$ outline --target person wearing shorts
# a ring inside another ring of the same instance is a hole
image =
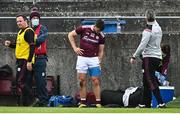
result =
[[[100,88],[100,81],[101,69],[100,64],[102,60],[104,52],[104,48],[105,42],[104,34],[100,31],[103,31],[104,27],[104,21],[103,21],[100,19],[98,19],[95,24],[96,25],[88,25],[80,26],[74,30],[69,33],[68,36],[70,43],[74,51],[78,56],[77,59],[76,68],[79,80],[80,90],[80,103],[79,107],[86,107],[86,76],[88,73],[91,78],[93,85],[93,91],[95,95],[96,99],[96,107],[101,107]],[[75,40],[76,40],[77,35],[80,35],[80,43],[79,48],[77,45]]]

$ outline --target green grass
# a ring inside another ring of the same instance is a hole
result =
[[[132,108],[64,108],[60,107],[56,108],[43,108],[27,107],[0,107],[0,113],[6,112],[7,113],[152,113],[150,112],[157,113],[180,113],[180,108],[174,108],[158,109],[150,109],[142,108],[144,109]]]
[[[174,100],[168,103],[167,106],[170,108],[180,108],[180,97],[179,97]]]
[[[142,109],[136,108],[72,108],[54,107],[9,107],[1,106],[0,109],[0,113],[32,113],[180,113],[180,97],[175,100],[167,104],[167,108],[162,109],[156,108],[140,108]]]

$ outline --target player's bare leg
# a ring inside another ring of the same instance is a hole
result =
[[[78,73],[79,78],[80,90],[80,103],[79,108],[84,107],[86,107],[86,74],[82,73]]]
[[[100,108],[101,107],[101,103],[100,90],[101,92],[100,85],[100,81],[98,77],[92,77],[93,89],[96,99],[96,107]]]

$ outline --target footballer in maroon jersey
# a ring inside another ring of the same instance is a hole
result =
[[[104,44],[105,43],[105,39],[103,33],[101,32],[96,33],[93,29],[94,26],[82,26],[78,27],[75,31],[76,33],[81,35],[80,38],[81,36],[80,41],[80,48],[84,50],[82,55],[80,56],[89,57],[94,57],[98,56],[99,46],[100,44]]]
[[[104,52],[104,48],[105,40],[103,33],[101,32],[104,28],[104,21],[103,21],[100,19],[96,21],[95,25],[81,26],[80,26],[74,30],[69,33],[68,36],[70,43],[75,53],[78,55],[76,67],[79,79],[80,85],[80,98],[81,98],[79,107],[83,107],[86,106],[86,75],[88,72],[91,77],[93,85],[94,93],[96,97],[96,107],[101,107],[100,88],[100,82],[99,77],[101,74],[100,64],[102,60]],[[80,35],[80,43],[79,48],[75,41],[77,37],[77,35]]]

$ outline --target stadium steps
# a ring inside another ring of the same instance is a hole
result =
[[[171,1],[167,0],[162,0],[164,1],[158,0],[150,0],[152,1],[144,0],[146,1],[138,0],[129,0],[131,1],[123,0],[108,0],[104,1],[98,0],[84,0],[86,1],[74,0],[75,1],[67,0],[68,1],[62,0],[64,1],[52,2],[38,2],[34,4],[33,2],[1,2],[0,7],[0,16],[14,16],[20,13],[29,14],[30,9],[34,6],[37,6],[43,16],[105,16],[109,15],[114,16],[118,15],[127,16],[127,15],[132,16],[139,16],[144,14],[145,10],[151,8],[151,9],[155,9],[157,13],[157,15],[174,16],[179,14],[180,12],[180,7],[178,7],[178,4],[180,4],[180,1],[178,0]]]

